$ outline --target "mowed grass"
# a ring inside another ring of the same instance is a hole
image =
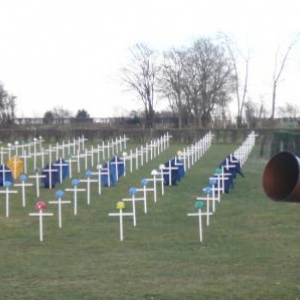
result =
[[[194,212],[195,195],[203,196],[202,191],[214,170],[225,157],[236,149],[239,145],[213,145],[203,157],[187,171],[186,175],[177,186],[165,187],[165,195],[162,197],[158,187],[158,202],[154,204],[152,195],[148,194],[148,213],[144,214],[141,202],[137,203],[137,227],[133,226],[131,217],[124,218],[124,242],[119,241],[119,221],[117,217],[109,217],[108,213],[117,212],[116,203],[124,198],[128,198],[129,187],[139,187],[141,179],[149,177],[152,170],[176,154],[184,145],[171,145],[169,149],[137,170],[121,178],[115,187],[104,187],[99,197],[96,184],[92,184],[91,204],[87,206],[85,192],[78,195],[78,216],[73,216],[73,208],[70,204],[63,207],[63,227],[58,229],[57,206],[48,204],[46,211],[53,212],[56,216],[44,218],[44,241],[40,243],[38,233],[38,217],[28,217],[29,212],[34,212],[37,200],[55,200],[56,190],[72,187],[70,179],[50,190],[42,190],[40,199],[36,199],[34,191],[28,192],[26,208],[21,207],[21,194],[10,196],[10,218],[5,218],[5,196],[0,194],[0,299],[272,299],[300,299],[300,206],[296,204],[278,203],[267,199],[262,189],[262,173],[267,160],[258,157],[258,149],[254,148],[243,169],[244,178],[238,176],[234,189],[228,194],[223,195],[208,228],[203,221],[204,242],[199,242],[197,217],[188,217],[187,213]],[[71,200],[72,194],[67,191],[63,200]],[[126,202],[126,212],[131,210],[131,204]],[[83,179],[85,174],[72,176]],[[86,187],[83,182],[80,187]]]

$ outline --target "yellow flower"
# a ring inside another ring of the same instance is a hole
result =
[[[123,201],[119,201],[117,204],[117,209],[120,209],[118,210],[123,209],[125,208],[125,205]]]

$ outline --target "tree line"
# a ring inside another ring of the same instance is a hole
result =
[[[221,124],[232,123],[229,105],[232,101],[236,101],[236,126],[241,127],[242,123],[255,124],[257,120],[269,118],[273,121],[275,114],[278,87],[281,81],[288,58],[298,40],[299,35],[289,45],[283,55],[276,54],[272,81],[271,112],[269,116],[263,103],[259,104],[252,102],[248,94],[249,65],[251,57],[249,52],[241,53],[233,40],[225,34],[220,33],[215,38],[207,37],[202,37],[192,42],[188,47],[173,47],[162,53],[150,48],[146,43],[137,43],[130,50],[131,57],[127,65],[121,69],[121,78],[128,91],[134,92],[142,103],[143,107],[143,112],[131,111],[128,117],[135,119],[143,119],[144,126],[152,129],[155,116],[170,115],[178,120],[176,124],[178,128],[193,126],[200,128],[207,128],[212,122]],[[0,125],[12,125],[15,117],[16,96],[9,94],[0,81]],[[84,109],[78,110],[75,116],[69,111],[61,107],[54,107],[53,109],[45,112],[43,118],[43,123],[50,124],[56,119],[67,118],[90,120],[89,113]],[[300,114],[300,108],[287,102],[286,106],[277,108],[277,116],[298,118]],[[162,99],[167,99],[169,109],[164,112],[155,110],[157,102]]]
[[[4,89],[4,85],[0,82],[0,125],[8,125],[13,124],[13,123],[15,117],[16,97],[16,96],[10,94]]]
[[[237,111],[236,122],[237,128],[242,125],[243,120],[248,124],[267,117],[267,113],[263,103],[258,106],[248,98],[248,85],[249,73],[250,51],[245,54],[240,52],[231,38],[221,32],[216,38],[204,37],[195,40],[189,47],[172,48],[162,53],[152,49],[145,43],[139,43],[130,48],[131,60],[122,70],[122,80],[129,91],[135,92],[145,108],[143,112],[147,127],[152,127],[155,113],[155,106],[160,99],[166,99],[173,114],[178,120],[178,128],[192,124],[197,127],[207,128],[214,119],[218,119],[225,124],[230,116],[229,103],[235,99]],[[271,114],[268,118],[273,120],[275,116],[277,89],[282,79],[282,75],[289,55],[297,41],[298,37],[289,45],[281,60],[278,54],[276,56],[272,82]],[[290,111],[291,103],[279,109],[279,113],[285,114]],[[293,111],[300,111],[297,107]]]

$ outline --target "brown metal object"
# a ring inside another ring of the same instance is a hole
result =
[[[300,202],[300,159],[292,153],[288,152],[280,152],[270,159],[265,168],[263,176],[263,187],[266,194],[269,198],[276,201],[293,202]]]

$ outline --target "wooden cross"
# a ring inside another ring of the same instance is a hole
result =
[[[0,173],[2,173],[3,185],[3,187],[6,181],[6,173],[11,173],[11,170],[10,169],[6,169],[5,166],[6,165],[1,164],[0,167]]]
[[[0,149],[0,163],[3,164],[4,162],[4,155],[8,153],[9,152],[5,151],[5,150],[2,146]]]
[[[90,184],[93,182],[99,182],[96,180],[94,180],[90,178],[94,175],[93,174],[92,172],[88,170],[86,173],[86,179],[81,180],[79,181],[86,182],[87,184],[87,204],[90,205]]]
[[[25,149],[22,151],[22,155],[21,153],[20,158],[22,158],[24,162],[24,172],[27,173],[27,159],[31,158],[31,155],[27,155],[27,153]]]
[[[216,199],[211,198],[209,194],[207,192],[206,197],[196,197],[197,202],[198,201],[200,200],[202,201],[206,201],[206,212],[205,214],[207,218],[206,219],[206,225],[209,226],[210,222],[210,215],[214,214],[211,212],[210,211],[210,201],[214,201]]]
[[[77,202],[78,192],[82,192],[87,190],[86,189],[82,189],[78,188],[78,186],[80,182],[78,179],[73,179],[72,181],[72,185],[75,187],[73,189],[69,188],[65,189],[65,191],[69,191],[73,192],[73,196],[74,210],[74,215],[77,215]]]
[[[29,178],[35,178],[36,180],[36,196],[39,197],[40,197],[40,180],[41,178],[45,178],[46,176],[47,175],[43,175],[41,174],[40,176],[38,169],[36,169],[36,174],[34,175],[29,175]]]
[[[33,186],[33,184],[31,183],[26,183],[27,178],[28,177],[24,174],[20,176],[20,183],[13,185],[16,186],[21,186],[22,190],[22,206],[25,207],[26,205],[26,187]]]
[[[53,165],[58,167],[59,169],[60,183],[64,182],[63,181],[63,167],[68,166],[69,166],[69,164],[64,162],[63,163],[63,158],[59,158],[58,160],[59,161],[53,164]]]
[[[119,209],[119,212],[117,213],[110,213],[107,215],[112,216],[118,216],[119,218],[120,236],[120,241],[123,241],[124,237],[123,232],[123,217],[126,216],[134,216],[132,212],[126,213],[127,212],[123,212],[123,210],[125,207],[124,202],[121,201],[117,203],[117,209]]]
[[[64,194],[62,191],[58,191],[56,192],[57,200],[51,200],[47,202],[50,204],[57,204],[58,208],[58,225],[60,229],[62,226],[62,205],[65,204],[69,204],[72,202],[67,200],[62,200],[62,198]]]
[[[44,172],[48,173],[49,179],[49,189],[53,188],[52,187],[52,173],[58,172],[58,171],[56,168],[52,168],[51,164],[50,163],[48,169],[43,169],[43,173]]]
[[[0,190],[0,193],[4,193],[6,196],[6,217],[9,217],[9,194],[13,193],[17,193],[19,191],[13,190],[9,190],[9,186],[10,187],[12,183],[10,181],[6,181],[8,182],[5,182],[5,188],[6,186],[5,190]]]
[[[48,216],[53,216],[53,213],[45,213],[44,214],[43,209],[39,209],[39,212],[37,213],[29,213],[29,216],[38,216],[39,218],[39,239],[42,243],[43,239],[43,217]]]
[[[116,155],[114,158],[114,161],[111,161],[110,163],[115,166],[116,178],[117,182],[119,178],[118,169],[118,165],[123,165],[124,167],[124,161],[122,160],[123,161],[118,161],[118,157]]]

